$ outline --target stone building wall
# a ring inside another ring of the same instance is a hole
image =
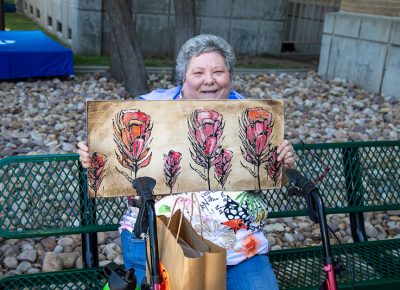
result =
[[[396,17],[400,17],[400,0],[346,0],[341,0],[341,10],[344,12],[350,12],[366,14],[378,15]]]
[[[357,0],[351,1],[343,0],[341,12],[327,14],[325,20],[318,73],[331,79],[338,77],[352,80],[365,89],[378,93],[400,98],[400,16],[386,16],[392,10],[394,14],[399,15],[400,1],[377,1]],[[343,12],[350,7],[358,11],[369,11],[370,14],[355,12]],[[391,5],[389,10],[388,5]],[[369,5],[362,5],[368,3]]]
[[[197,23],[197,33],[211,33],[219,35],[228,40],[235,48],[238,54],[254,55],[271,54],[276,55],[280,54],[287,1],[265,0],[198,0],[196,9]],[[110,51],[109,29],[103,9],[102,0],[16,0],[22,3],[24,13],[50,31],[56,33],[63,42],[70,44],[75,53],[99,55]],[[133,13],[143,52],[147,56],[173,55],[175,24],[174,0],[133,0]],[[52,22],[47,21],[52,17]]]

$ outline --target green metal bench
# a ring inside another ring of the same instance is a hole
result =
[[[0,278],[0,289],[101,289],[106,281],[102,268],[98,267],[97,246],[97,232],[117,230],[119,219],[126,208],[121,198],[99,199],[88,199],[86,192],[86,177],[76,154],[8,157],[0,160],[0,236],[7,238],[22,238],[74,234],[82,234],[83,269],[12,276]],[[389,289],[397,289],[400,284],[400,240],[368,241],[364,229],[363,212],[400,209],[400,141],[379,142],[316,144],[307,146],[295,145],[299,157],[298,170],[311,179],[321,175],[325,168],[311,153],[315,152],[320,158],[332,170],[317,184],[324,199],[327,214],[349,213],[354,243],[342,245],[333,245],[332,253],[336,257],[341,257],[346,267],[347,258],[352,261],[354,275],[347,269],[338,280],[340,289],[351,289],[353,275],[355,279],[356,289],[376,289],[378,285],[385,285]],[[317,289],[323,279],[321,246],[271,251],[270,256],[281,289]],[[307,215],[304,199],[289,196],[286,188],[267,192],[270,209],[269,218],[302,216]]]
[[[388,289],[399,289],[400,283],[400,239],[389,239],[381,241],[368,241],[364,226],[363,213],[375,211],[400,210],[400,141],[364,142],[307,145],[308,149],[297,147],[297,153],[300,159],[299,170],[310,179],[317,178],[325,169],[323,165],[312,157],[311,150],[318,155],[322,162],[331,168],[330,172],[317,184],[325,204],[326,214],[333,214],[348,213],[349,217],[354,243],[332,246],[332,255],[341,258],[346,269],[342,277],[338,277],[338,283],[339,289],[352,289],[353,279],[357,289],[377,289],[381,287]],[[270,258],[280,285],[280,289],[318,289],[325,277],[322,271],[322,246],[271,251]],[[296,197],[287,197],[284,192],[277,191],[269,198],[271,209],[268,217],[303,216],[307,214],[302,198]],[[353,267],[348,267],[349,261]]]
[[[100,289],[107,282],[102,267],[98,267],[97,232],[117,230],[119,221],[125,209],[122,198],[102,199],[88,199],[86,176],[78,160],[78,154],[64,154],[62,155],[30,156],[18,156],[5,158],[0,161],[0,172],[2,188],[0,195],[0,236],[9,239],[15,239],[39,237],[74,234],[82,234],[82,249],[83,269],[79,269],[15,276],[0,279],[0,289]]]

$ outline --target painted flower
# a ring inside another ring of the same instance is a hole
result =
[[[277,158],[278,158],[277,147],[275,146],[272,150],[269,158],[267,164],[266,162],[265,168],[267,171],[268,177],[269,175],[276,185],[276,183],[277,181],[280,176],[282,167],[282,161],[278,161]]]
[[[172,189],[175,184],[178,177],[179,176],[181,167],[180,166],[180,162],[182,157],[182,153],[175,151],[171,150],[167,153],[169,154],[164,154],[164,173],[166,185],[170,188],[170,192],[172,195]]]
[[[123,110],[118,113],[113,121],[114,135],[114,140],[117,146],[119,153],[116,152],[117,159],[122,166],[130,170],[134,173],[135,179],[137,176],[138,169],[148,166],[151,160],[152,153],[149,154],[150,149],[149,145],[151,141],[152,124],[150,116],[138,110]],[[121,174],[122,172],[118,168],[117,169]]]
[[[96,196],[102,182],[106,174],[106,170],[105,167],[107,160],[107,156],[104,154],[96,152],[94,152],[91,157],[91,161],[90,166],[88,169],[88,173],[89,187],[94,191],[95,195]]]
[[[206,171],[206,175],[199,170],[190,165],[193,170],[197,172],[202,179],[208,182],[208,188],[210,191],[210,169],[214,164],[216,159],[221,153],[221,145],[224,123],[222,115],[214,110],[208,109],[196,109],[188,119],[188,126],[189,132],[188,137],[192,147],[190,151],[192,160]]]
[[[222,149],[220,154],[214,162],[215,176],[216,179],[220,185],[224,188],[225,183],[231,171],[232,166],[231,161],[233,156],[233,152],[229,150],[225,149]]]
[[[258,108],[249,108],[245,110],[239,120],[240,132],[240,136],[243,146],[241,149],[242,154],[245,160],[254,166],[254,170],[241,163],[257,181],[258,185],[258,189],[261,189],[260,174],[260,166],[268,161],[270,157],[270,144],[269,140],[271,137],[274,124],[272,118],[272,114],[262,108],[256,107]]]

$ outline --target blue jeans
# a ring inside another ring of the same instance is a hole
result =
[[[227,266],[227,290],[241,290],[245,289],[250,290],[279,290],[278,285],[268,255],[257,255],[235,266]],[[136,239],[134,235],[124,229],[121,234],[122,253],[125,266],[128,269],[134,267],[139,286],[146,273],[146,258],[144,241]]]
[[[141,285],[142,280],[146,275],[146,256],[145,245],[144,240],[136,239],[135,235],[124,229],[121,233],[121,242],[124,265],[126,269],[135,268],[135,273],[137,280],[137,284]]]
[[[242,290],[246,289],[253,290],[277,290],[279,289],[276,278],[271,265],[268,255],[264,254],[262,255],[257,255],[234,266],[227,266],[227,290]]]

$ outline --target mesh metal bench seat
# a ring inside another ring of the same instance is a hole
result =
[[[340,257],[346,269],[337,279],[339,289],[352,289],[353,279],[357,289],[376,289],[383,286],[387,289],[398,289],[400,281],[400,239],[391,240],[389,239],[382,241],[359,242],[341,245],[332,245],[332,253],[335,258]],[[321,270],[323,266],[322,259],[322,248],[319,246],[293,249],[277,250],[270,252],[270,259],[280,285],[280,289],[318,289],[325,277]]]
[[[332,246],[332,253],[334,257],[340,257],[346,269],[343,273],[343,278],[338,278],[338,285],[340,289],[352,289],[353,277],[353,272],[356,289],[376,289],[383,286],[387,289],[398,289],[400,282],[400,239],[390,239],[382,241],[368,241],[364,226],[363,213],[375,211],[400,210],[400,141],[388,141],[386,142],[363,142],[316,144],[309,145],[305,148],[300,145],[296,147],[300,161],[297,168],[311,180],[316,179],[324,173],[326,166],[330,167],[329,173],[317,184],[324,202],[326,214],[348,214],[350,221],[354,243]],[[322,265],[322,252],[321,247],[304,247],[306,248],[277,250],[270,253],[270,258],[279,282],[280,289],[318,289],[323,279]],[[286,188],[278,191],[266,194],[270,204],[269,217],[282,217],[307,215],[303,198],[287,196]],[[348,263],[354,266],[353,271]]]
[[[0,278],[0,289],[100,289],[106,281],[101,267],[97,267],[97,232],[116,230],[125,208],[122,198],[92,199],[87,198],[86,177],[76,154],[8,157],[0,160],[0,237],[17,239],[82,233],[82,251],[87,254],[84,258],[84,269],[69,270],[16,276]],[[352,275],[346,264],[348,257],[354,262],[355,285],[375,289],[378,285],[387,285],[389,289],[400,282],[399,252],[400,243],[397,239],[373,242],[368,240],[365,233],[363,217],[363,212],[394,210],[400,209],[400,141],[388,141],[384,142],[363,142],[302,145],[294,145],[299,157],[298,170],[308,178],[315,179],[327,173],[318,185],[325,204],[327,214],[349,213],[355,243],[333,246],[332,252],[335,257],[341,257],[346,267],[343,278],[338,278],[339,286],[344,289],[351,289]],[[281,289],[317,289],[322,277],[322,256],[320,247],[306,247],[297,249],[274,250],[270,255]],[[269,203],[269,218],[304,216],[308,214],[303,198],[288,196],[287,187],[281,189],[268,191],[264,194]]]
[[[0,285],[0,289],[66,289],[102,289],[107,280],[102,267],[95,267],[97,268],[67,270],[42,273],[20,275],[7,277],[2,279]]]

